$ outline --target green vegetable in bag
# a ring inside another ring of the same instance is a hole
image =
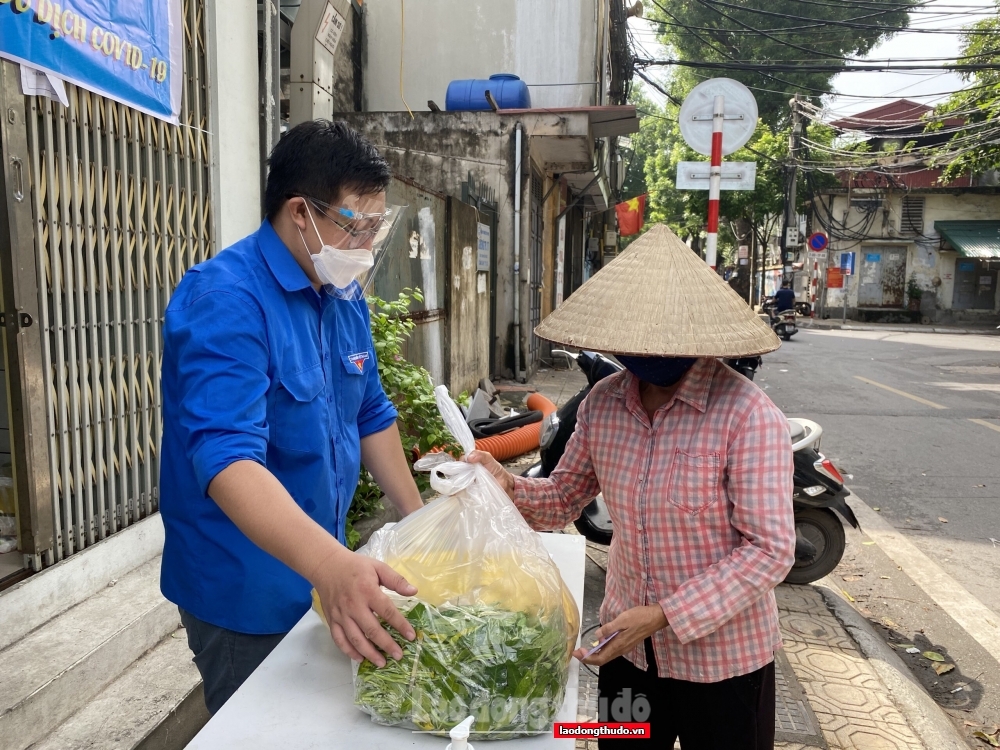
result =
[[[389,659],[385,667],[379,668],[367,660],[356,666],[355,702],[378,723],[390,725],[410,723],[423,730],[444,734],[463,719],[473,715],[472,739],[507,739],[546,731],[564,701],[566,675],[570,658],[566,643],[565,624],[559,616],[544,624],[526,614],[483,605],[436,606],[406,598],[397,604],[417,633],[412,643],[390,630],[404,652],[400,661]]]

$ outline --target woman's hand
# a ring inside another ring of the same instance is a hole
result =
[[[595,639],[599,641],[609,634],[621,631],[600,650],[587,659],[583,657],[590,648],[582,647],[576,650],[573,655],[583,663],[598,666],[602,665],[625,653],[654,633],[668,626],[667,618],[659,604],[631,608],[609,623],[598,629],[595,634]]]
[[[467,457],[467,462],[480,464],[490,472],[511,499],[514,500],[514,477],[501,466],[491,454],[481,451],[473,451]]]

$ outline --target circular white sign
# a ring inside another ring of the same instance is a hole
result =
[[[758,108],[754,97],[748,88],[738,81],[726,78],[714,78],[702,82],[693,89],[684,100],[679,113],[679,122],[681,133],[686,143],[698,153],[710,156],[713,126],[713,117],[715,96],[724,96],[723,155],[729,155],[738,150],[750,140],[756,128],[758,117]]]

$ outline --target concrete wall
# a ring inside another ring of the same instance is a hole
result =
[[[402,352],[407,359],[426,368],[436,384],[446,384],[454,394],[473,391],[481,379],[489,376],[490,292],[488,272],[480,273],[476,269],[477,213],[473,207],[409,181],[396,178],[387,191],[388,204],[405,206],[402,221],[380,260],[374,283],[374,293],[383,299],[394,300],[405,289],[420,288],[424,302],[413,302],[410,309],[416,326]]]
[[[219,251],[257,229],[261,220],[258,89],[258,51],[256,17],[241,0],[207,0],[209,39],[208,53],[212,91],[212,109],[209,116],[213,154],[213,217],[215,228],[216,247]]]
[[[426,368],[436,384],[448,383],[448,343],[446,333],[446,301],[449,258],[447,240],[447,207],[445,197],[395,179],[387,191],[388,204],[406,206],[402,221],[380,261],[374,284],[375,295],[387,300],[393,300],[405,289],[420,288],[425,302],[411,305],[417,325],[405,346],[404,354],[408,360]]]
[[[866,245],[902,244],[907,250],[907,280],[913,276],[921,287],[936,294],[935,311],[950,311],[954,292],[954,277],[957,252],[940,251],[940,236],[934,228],[935,221],[954,220],[1000,220],[1000,195],[992,194],[934,192],[924,194],[924,219],[921,236],[908,236],[900,232],[900,220],[903,194],[890,195],[884,202],[889,211],[878,214],[867,235],[869,239],[862,242],[854,240],[831,240],[825,264],[839,265],[840,253],[852,251],[860,255]],[[844,290],[829,289],[826,296],[827,312],[832,313],[843,309]],[[833,216],[839,220],[844,220],[848,199],[846,195],[833,196]],[[862,227],[864,214],[855,207],[847,213],[845,222],[848,227]],[[853,278],[847,291],[848,315],[857,305],[857,279]],[[860,191],[856,191],[852,194],[855,199],[871,197]],[[814,221],[814,229],[820,229],[819,224]]]
[[[514,361],[514,253],[515,207],[514,176],[516,172],[515,133],[519,123],[522,127],[521,217],[518,227],[519,241],[520,328],[522,345],[530,336],[528,290],[529,272],[543,274],[544,269],[529,270],[530,194],[531,155],[545,142],[564,142],[587,129],[586,113],[557,114],[548,112],[511,114],[484,112],[415,113],[412,118],[407,112],[347,113],[338,115],[378,147],[396,174],[445,196],[461,198],[463,186],[471,175],[476,181],[494,189],[498,205],[498,220],[495,263],[496,267],[496,357],[489,374],[512,377]],[[526,362],[526,346],[522,346],[520,369],[529,375],[536,363]],[[552,264],[552,246],[550,242],[546,256]],[[557,201],[557,190],[548,200]]]
[[[414,180],[429,189],[445,195],[460,197],[462,185],[470,175],[495,189],[499,206],[496,245],[497,282],[496,307],[497,360],[489,373],[509,371],[513,356],[511,347],[513,324],[513,171],[513,131],[516,121],[489,113],[454,113],[442,116],[431,113],[417,113],[413,119],[404,113],[346,114],[342,117],[376,145],[390,163],[394,173]],[[526,221],[522,221],[522,251],[526,244]],[[526,190],[523,186],[522,200],[526,203]]]
[[[452,79],[487,78],[494,73],[513,73],[529,84],[533,107],[568,107],[594,105],[603,102],[602,85],[544,86],[540,84],[587,84],[598,80],[601,70],[599,49],[606,49],[603,42],[607,29],[607,7],[605,0],[387,0],[365,2],[364,107],[366,111],[405,111],[404,100],[412,111],[427,111],[427,100],[433,100],[444,110],[447,86]],[[401,32],[401,1],[405,10],[404,36]],[[402,97],[400,93],[400,58],[403,63]]]

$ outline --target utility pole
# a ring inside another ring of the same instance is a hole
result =
[[[797,194],[798,154],[801,147],[802,127],[802,121],[799,103],[801,94],[796,93],[790,102],[792,118],[792,127],[789,139],[789,161],[787,169],[787,181],[785,195],[784,225],[781,239],[782,261],[784,267],[783,280],[788,282],[792,281],[791,262],[793,248],[798,246],[800,242],[798,235],[798,220],[796,208]]]

